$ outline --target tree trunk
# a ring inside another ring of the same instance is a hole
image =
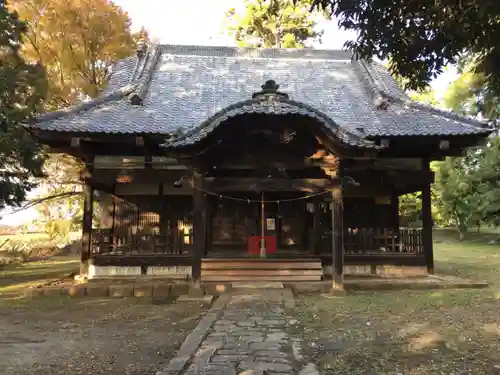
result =
[[[464,240],[467,232],[467,227],[464,223],[459,221],[457,226],[459,234],[459,240],[462,241]]]

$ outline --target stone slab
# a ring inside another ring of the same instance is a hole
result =
[[[319,375],[319,373],[316,367],[313,363],[308,363],[307,365],[300,370],[299,375]]]
[[[214,299],[214,296],[210,295],[198,296],[193,296],[188,294],[186,295],[182,295],[178,297],[176,301],[179,302],[197,302],[205,304],[211,304]]]
[[[155,284],[153,288],[153,297],[158,298],[165,298],[169,297],[171,289],[171,285],[169,284]]]
[[[112,297],[119,298],[128,297],[132,297],[134,293],[134,286],[132,285],[123,284],[121,285],[110,285],[109,288],[109,296]]]
[[[228,295],[223,295],[216,300],[209,311],[201,320],[193,331],[188,335],[175,356],[164,369],[157,372],[156,375],[174,375],[178,374],[184,370],[188,364],[189,360],[195,355],[198,348],[209,332],[212,326],[222,313],[224,309],[231,297]]]
[[[178,297],[181,295],[188,294],[190,289],[190,285],[187,283],[180,283],[178,284],[173,284],[171,285],[170,294],[171,296]]]
[[[265,375],[265,374],[264,370],[260,369],[252,369],[250,370],[246,370],[242,372],[241,372],[237,375]]]
[[[239,289],[283,289],[284,287],[283,283],[281,282],[233,282],[232,284],[232,288]]]
[[[24,292],[24,297],[27,298],[33,298],[40,297],[44,296],[44,288],[27,288]]]
[[[140,298],[143,297],[152,297],[153,295],[153,285],[135,285],[134,288],[134,297]]]
[[[109,293],[109,286],[107,285],[87,285],[86,288],[86,295],[90,297],[108,297]]]
[[[44,289],[43,295],[46,296],[59,296],[63,294],[62,291],[62,289],[63,288],[55,286],[57,287],[46,287],[42,288]]]
[[[86,290],[85,286],[81,285],[76,285],[78,286],[71,286],[64,288],[63,287],[62,293],[70,297],[84,297],[86,294]]]

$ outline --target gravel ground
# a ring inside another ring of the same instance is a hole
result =
[[[98,375],[105,374],[144,375],[153,374],[167,364],[190,331],[195,327],[206,307],[196,303],[184,303],[157,305],[135,299],[86,299],[76,300],[60,297],[50,298],[46,297],[30,301],[0,304],[0,375],[66,375],[87,374]]]

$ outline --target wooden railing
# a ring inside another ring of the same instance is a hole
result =
[[[99,254],[130,255],[151,254],[180,255],[188,254],[192,243],[192,229],[187,233],[180,229],[177,234],[173,233],[168,234],[150,233],[138,233],[134,234],[126,233],[114,233],[109,229],[94,229],[92,232],[92,254]]]
[[[423,253],[422,229],[414,229],[406,228],[394,229],[354,228],[348,228],[344,233],[344,248],[346,254],[367,254],[402,253],[414,254]]]

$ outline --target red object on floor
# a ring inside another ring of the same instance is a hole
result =
[[[261,240],[261,236],[249,236],[247,241],[248,245],[248,254],[260,254]],[[276,236],[264,236],[266,252],[266,254],[275,254],[277,246]]]

